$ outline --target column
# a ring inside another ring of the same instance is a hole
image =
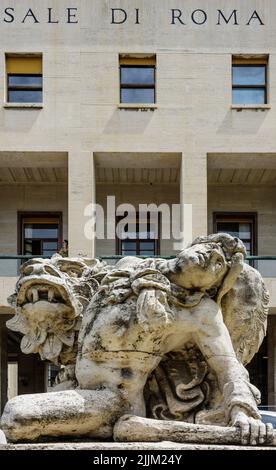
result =
[[[271,313],[268,317],[268,326],[267,330],[268,344],[268,406],[276,406],[276,315]]]
[[[89,220],[89,216],[84,214],[88,205],[95,202],[96,197],[94,164],[93,153],[86,151],[71,151],[68,157],[68,217],[69,249],[69,256],[74,256],[95,257],[95,241],[90,239],[85,236],[85,226]]]
[[[189,227],[185,226],[185,220],[189,221],[189,208],[185,208],[186,203],[192,205],[192,231],[191,238],[193,239],[198,236],[207,234],[207,158],[206,154],[199,155],[194,153],[182,153],[181,164],[180,187],[181,223],[185,241],[189,238]]]
[[[7,369],[8,365],[7,348],[7,331],[5,325],[5,323],[9,317],[0,313],[0,388],[1,392],[0,399],[1,402],[0,413],[1,414],[7,401],[7,390],[8,384]]]

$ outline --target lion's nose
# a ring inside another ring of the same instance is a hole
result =
[[[40,263],[36,263],[25,267],[23,270],[24,275],[37,275],[46,274],[46,271],[44,265]]]
[[[34,263],[23,268],[23,270],[22,274],[26,276],[32,276],[37,275],[35,276],[44,275],[59,276],[55,269],[50,266],[47,265],[42,263]]]

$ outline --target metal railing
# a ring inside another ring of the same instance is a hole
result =
[[[18,255],[0,254],[0,277],[14,277],[18,276],[20,267],[24,261],[36,258],[40,258],[47,259],[49,256],[31,255]],[[263,275],[263,277],[276,277],[276,256],[268,255],[263,256],[247,256],[246,261]],[[110,264],[114,264],[124,256],[121,255],[106,255],[102,256],[97,256],[98,260],[105,261]],[[152,256],[156,258],[171,259],[175,256],[160,256]],[[138,258],[145,259],[150,256],[142,256],[137,255]],[[79,255],[80,257],[83,255]]]

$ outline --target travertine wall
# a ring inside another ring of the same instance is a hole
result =
[[[225,0],[177,0],[156,1],[137,0],[134,5],[131,0],[122,0],[118,6],[111,1],[76,0],[68,24],[68,0],[61,0],[53,6],[42,0],[22,0],[14,5],[14,21],[10,23],[3,21],[11,18],[4,14],[4,9],[12,6],[5,0],[1,4],[0,32],[2,39],[0,47],[0,150],[38,150],[65,151],[75,155],[79,152],[158,152],[182,152],[185,159],[186,200],[194,204],[194,235],[207,233],[207,199],[206,154],[214,152],[276,152],[276,31],[274,27],[276,15],[276,3],[272,0],[262,1],[236,0],[230,4]],[[5,94],[5,64],[4,55],[8,52],[41,52],[43,56],[44,102],[43,109],[8,109],[3,107]],[[157,53],[157,109],[145,112],[119,109],[119,76],[118,59],[119,53]],[[272,108],[257,112],[251,109],[239,112],[231,108],[231,54],[269,54],[269,102]],[[122,7],[127,11],[128,21],[120,25],[111,24],[111,8]],[[81,211],[78,215],[74,206],[69,216],[75,227],[84,227],[85,219]],[[218,8],[228,19],[233,9],[237,9],[238,25],[233,25],[233,17],[227,25],[221,18],[218,26]],[[171,24],[171,8],[182,9],[184,24]],[[89,246],[83,238],[76,248],[76,234],[70,233],[72,249],[86,252]],[[87,197],[87,188],[79,185],[74,190],[74,198],[80,200]],[[206,22],[199,24],[204,16],[199,12],[190,17],[195,9],[203,9],[207,16]],[[31,15],[23,20],[30,7],[40,23],[36,23]],[[48,24],[49,7],[53,7],[52,20],[60,23]],[[140,24],[135,24],[134,8],[139,8]],[[256,18],[249,21],[256,8],[264,25]]]

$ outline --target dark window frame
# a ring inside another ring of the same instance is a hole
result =
[[[128,65],[120,64],[120,103],[122,104],[126,104],[128,103],[122,101],[122,90],[125,89],[153,89],[154,91],[154,102],[148,104],[156,104],[156,65],[148,65],[136,64],[132,63],[134,64]],[[139,83],[127,84],[123,84],[122,81],[122,68],[149,68],[153,69],[154,73],[154,83],[152,84],[143,84]],[[146,104],[148,103],[143,103]]]
[[[45,219],[45,223],[47,223],[46,220],[49,219],[54,218],[58,220],[58,250],[60,250],[62,245],[63,235],[63,212],[41,212],[18,212],[18,224],[17,222],[18,228],[18,254],[23,256],[24,252],[24,219],[31,218]],[[53,241],[53,239],[42,239],[45,241]]]
[[[10,92],[13,91],[41,91],[42,94],[43,92],[43,75],[41,74],[33,74],[35,73],[30,74],[14,73],[9,73],[7,76],[7,99],[9,103],[11,103],[10,98]],[[12,77],[41,77],[42,81],[41,85],[23,85],[25,86],[19,85],[9,85],[9,78]],[[41,104],[42,102],[44,100],[41,100]]]
[[[237,89],[242,90],[248,90],[255,89],[264,91],[264,103],[261,104],[267,104],[268,102],[268,64],[266,63],[260,64],[256,64],[253,62],[249,62],[247,63],[240,63],[242,64],[234,63],[232,65],[232,92],[233,94],[233,90]],[[263,85],[244,85],[234,84],[233,81],[233,69],[237,67],[247,68],[250,67],[261,67],[265,69],[265,84]],[[233,96],[232,98],[232,103],[233,101]],[[240,104],[244,104],[242,103],[237,103]]]
[[[213,232],[216,233],[218,232],[217,227],[218,222],[241,223],[250,223],[252,226],[252,240],[249,240],[252,245],[252,255],[257,257],[258,253],[258,214],[255,212],[213,212]]]
[[[127,241],[125,240],[130,240],[130,242],[136,243],[136,255],[132,255],[135,256],[139,256],[140,252],[140,242],[153,241],[154,243],[154,255],[152,256],[159,256],[160,254],[161,226],[161,214],[162,213],[158,212],[158,223],[157,221],[158,229],[158,237],[156,238],[140,238],[121,240],[117,235],[117,231],[116,234],[116,255],[122,255],[122,242]],[[138,232],[139,226],[139,215],[136,211],[136,232]],[[116,216],[116,228],[118,223],[118,222],[123,219],[126,215],[126,214],[122,216]],[[147,224],[151,223],[150,222],[150,214],[148,211],[147,216]]]

